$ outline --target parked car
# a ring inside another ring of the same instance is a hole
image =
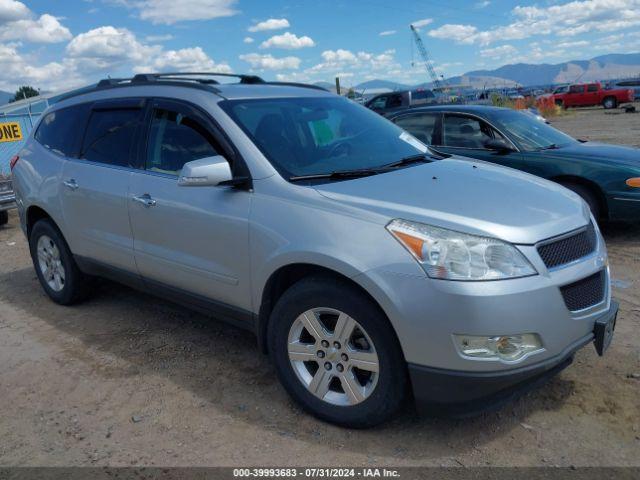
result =
[[[486,401],[503,400],[569,365],[576,350],[593,342],[601,355],[611,340],[617,309],[611,294],[606,248],[602,237],[581,198],[560,186],[518,171],[450,156],[444,160],[394,124],[354,102],[311,87],[267,83],[255,76],[240,76],[237,84],[215,84],[201,74],[146,74],[129,80],[104,80],[93,91],[68,97],[46,112],[12,168],[20,218],[41,287],[53,301],[67,306],[79,301],[88,293],[91,276],[104,276],[184,304],[257,333],[259,347],[269,354],[284,388],[302,407],[321,418],[344,426],[365,427],[384,421],[400,409],[411,390],[419,405],[452,405],[467,412]]]
[[[13,191],[11,179],[0,174],[0,226],[6,224],[8,221],[8,210],[15,208],[15,196]]]
[[[635,79],[629,79],[616,81],[612,82],[605,87],[608,89],[632,89],[634,92],[634,100],[636,101],[640,99],[640,77]]]
[[[428,107],[400,112],[389,119],[441,153],[461,155],[518,169],[558,183],[580,195],[588,204],[596,219],[639,221],[640,214],[640,149],[576,140],[525,112],[503,108],[468,105]]]
[[[554,94],[553,98],[556,104],[565,108],[574,107],[580,107],[601,105],[606,109],[613,109],[624,103],[629,103],[634,101],[634,93],[632,89],[604,89],[600,83],[592,83],[588,84],[581,84],[571,85],[566,93]]]
[[[434,94],[431,90],[423,89],[408,91],[401,91],[382,94],[375,96],[365,103],[365,106],[378,113],[385,116],[404,109],[411,107],[428,104],[437,102]]]

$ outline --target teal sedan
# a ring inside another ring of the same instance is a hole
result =
[[[394,114],[388,118],[439,153],[461,155],[518,169],[561,184],[581,196],[587,202],[597,220],[620,220],[635,221],[640,220],[640,149],[629,147],[577,140],[559,131],[531,113],[503,108],[474,105],[448,105],[408,109]]]

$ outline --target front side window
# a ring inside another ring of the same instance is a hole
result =
[[[179,175],[185,163],[207,157],[215,156],[220,154],[212,134],[197,120],[187,115],[166,109],[159,108],[154,110],[149,137],[145,168],[151,171],[173,175]]]
[[[142,110],[138,108],[123,108],[121,109],[113,109],[95,110],[91,113],[84,138],[81,158],[94,162],[117,166],[132,167],[134,162],[132,152],[135,132],[141,120]]]
[[[69,157],[74,157],[78,155],[80,136],[84,129],[85,112],[87,111],[87,107],[83,105],[79,105],[71,107],[65,108],[48,113],[41,121],[35,134],[35,140],[47,148],[61,155]]]
[[[376,98],[370,103],[370,108],[378,109],[382,109],[386,108],[387,101],[387,97],[385,96],[381,96]]]
[[[572,85],[569,89],[569,93],[583,93],[584,89],[583,85]]]
[[[523,151],[536,151],[544,149],[576,143],[576,140],[545,123],[540,121],[531,115],[513,110],[503,110],[496,114],[492,118],[492,123],[502,130],[514,140]]]
[[[476,118],[459,115],[446,115],[443,122],[443,146],[473,149],[484,149],[486,142],[494,138],[503,138],[485,122]]]
[[[427,145],[433,145],[435,140],[436,131],[438,117],[439,115],[435,113],[416,113],[412,114],[404,115],[394,120],[396,124]]]
[[[331,173],[337,171],[376,168],[395,162],[405,157],[427,152],[427,148],[407,132],[370,110],[344,98],[324,96],[316,97],[249,99],[224,101],[219,104],[225,111],[244,131],[281,174],[285,177]]]

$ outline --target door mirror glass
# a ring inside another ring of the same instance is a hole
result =
[[[203,158],[185,163],[178,180],[178,186],[217,186],[225,182],[231,181],[233,177],[229,163],[222,155]]]
[[[505,140],[497,138],[492,139],[488,140],[484,143],[484,147],[489,150],[497,151],[498,152],[507,153],[513,151],[513,147],[506,142]]]

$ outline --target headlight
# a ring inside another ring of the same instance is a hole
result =
[[[389,231],[416,259],[424,269],[429,277],[440,279],[476,281],[515,278],[533,275],[537,273],[531,264],[513,245],[494,238],[472,235],[419,223],[396,219],[386,225]]]

